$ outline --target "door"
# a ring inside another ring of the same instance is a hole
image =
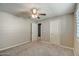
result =
[[[54,21],[50,21],[50,42],[54,44],[58,44],[59,46],[60,42],[60,36],[61,38],[60,34],[61,28],[61,24],[59,20],[52,20]]]
[[[38,24],[34,22],[33,24],[32,22],[32,41],[33,41],[37,40],[38,34]]]
[[[50,28],[49,21],[45,21],[41,23],[41,40],[45,41],[49,41],[50,39]]]

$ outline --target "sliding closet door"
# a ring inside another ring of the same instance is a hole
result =
[[[50,42],[54,44],[58,44],[59,46],[60,42],[60,30],[61,32],[60,20],[56,20],[58,19],[50,21]]]
[[[45,21],[41,23],[41,40],[45,41],[49,41],[50,39],[50,26],[49,21]]]

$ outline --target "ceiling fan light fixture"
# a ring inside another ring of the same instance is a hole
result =
[[[35,8],[33,8],[32,11],[32,18],[37,18],[38,16],[38,10]]]
[[[33,15],[32,13],[32,18],[37,18],[38,16],[37,15]]]
[[[33,15],[37,14],[37,9],[35,8],[32,9],[32,14],[35,14]]]

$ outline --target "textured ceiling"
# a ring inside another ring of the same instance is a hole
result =
[[[53,17],[66,14],[71,13],[73,13],[75,9],[74,6],[75,8],[75,4],[73,3],[0,3],[0,11],[3,11],[14,14],[15,15],[20,12],[22,11],[31,12],[29,11],[33,8],[38,8],[40,13],[45,13],[48,15],[44,16],[39,16],[42,18],[39,20],[47,19],[45,18]],[[26,19],[28,15],[29,16],[28,12],[27,15],[24,16]],[[23,17],[23,16],[22,15],[22,17]]]

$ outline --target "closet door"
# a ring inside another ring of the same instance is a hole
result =
[[[61,38],[60,33],[61,28],[60,21],[58,20],[53,20],[51,21],[50,22],[50,42],[54,44],[58,44],[59,46],[60,42],[60,36]]]
[[[50,26],[49,21],[45,21],[41,23],[41,40],[45,41],[49,41],[50,39]]]

